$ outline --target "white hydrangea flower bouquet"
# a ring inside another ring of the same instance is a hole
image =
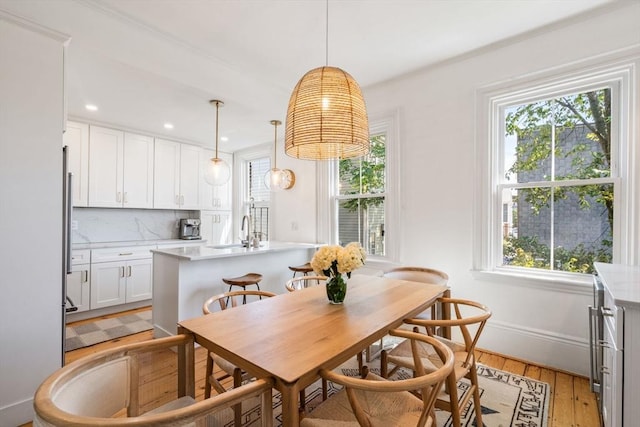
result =
[[[312,259],[310,264],[316,274],[321,274],[329,278],[327,282],[327,295],[331,303],[338,304],[342,303],[346,295],[346,282],[342,276],[344,273],[349,279],[352,271],[363,266],[366,259],[366,254],[361,245],[357,242],[352,242],[344,247],[337,245],[320,247]]]

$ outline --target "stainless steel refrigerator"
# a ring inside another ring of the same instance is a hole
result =
[[[71,229],[72,215],[73,195],[72,190],[73,180],[73,176],[69,169],[69,146],[63,146],[63,187],[63,213],[62,218],[63,222],[62,227],[63,234],[62,243],[62,277],[61,312],[62,332],[61,355],[61,366],[64,366],[65,360],[66,324],[66,313],[77,309],[67,295],[67,283],[68,277],[71,272],[72,261],[71,258]]]

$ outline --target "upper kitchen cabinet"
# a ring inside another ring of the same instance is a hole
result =
[[[154,141],[152,137],[134,134],[96,126],[90,126],[89,133],[89,205],[95,207],[153,208],[153,181]]]
[[[155,146],[154,197],[154,207],[158,209],[182,209],[195,210],[200,209],[200,147],[160,139],[156,139]]]
[[[68,166],[69,170],[73,175],[73,206],[88,207],[89,159],[89,124],[68,121],[63,139],[63,144],[68,146],[69,157],[68,158],[69,162]]]
[[[204,174],[202,174],[201,182],[202,192],[201,209],[206,210],[232,210],[232,180],[230,179],[226,184],[218,186],[213,186],[207,183],[204,179]],[[215,156],[215,150],[203,149],[201,152],[201,165],[202,171],[204,171],[208,161]],[[225,153],[218,152],[218,157],[225,161],[231,168],[233,164],[233,155]],[[230,176],[233,176],[232,171]]]

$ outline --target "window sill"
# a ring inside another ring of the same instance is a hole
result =
[[[585,295],[592,295],[592,276],[587,274],[579,274],[575,277],[565,274],[528,274],[524,272],[509,270],[472,270],[472,274],[477,280],[491,281],[499,283],[553,291],[567,293],[573,293]]]

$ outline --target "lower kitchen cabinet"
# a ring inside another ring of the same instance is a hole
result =
[[[91,276],[91,309],[95,309],[145,300],[152,299],[152,259],[150,250],[154,247],[104,249],[92,251]]]
[[[90,284],[89,280],[90,268],[90,264],[72,265],[72,273],[67,276],[67,296],[70,301],[67,301],[67,309],[72,308],[74,313],[89,310],[90,306]]]
[[[604,287],[604,303],[600,308],[603,324],[603,338],[600,344],[603,351],[601,397],[600,395],[603,427],[636,427],[640,418],[640,406],[637,399],[640,394],[640,368],[638,364],[640,357],[640,329],[636,326],[640,324],[640,267],[627,265],[600,263],[596,262],[595,267]]]
[[[71,256],[72,272],[67,277],[66,291],[68,299],[66,305],[68,312],[82,312],[90,309],[90,250],[73,250]]]

